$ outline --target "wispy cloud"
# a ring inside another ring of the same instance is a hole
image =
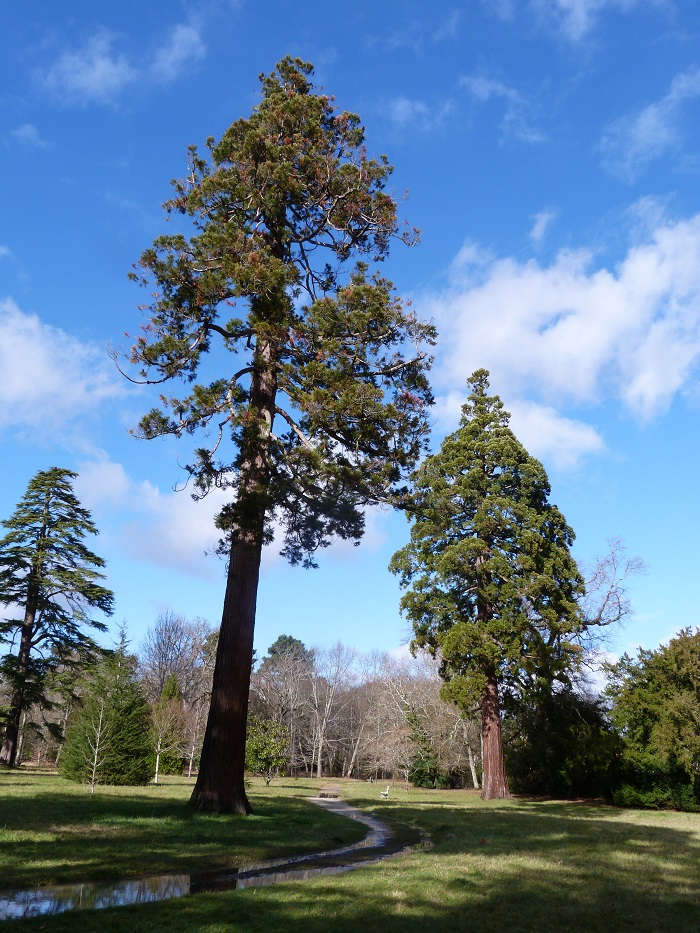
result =
[[[557,216],[557,211],[547,208],[537,213],[533,218],[533,224],[529,236],[530,240],[536,248],[541,246],[552,224],[555,220]]]
[[[566,417],[553,407],[526,400],[517,400],[508,406],[512,417],[511,423],[515,432],[524,445],[541,459],[561,469],[571,469],[577,467],[585,458],[603,453],[607,448],[603,439],[594,427],[579,420]]]
[[[605,166],[610,172],[630,182],[634,181],[650,163],[663,156],[680,150],[683,142],[683,118],[686,105],[700,97],[700,68],[696,66],[677,75],[673,80],[667,93],[660,100],[650,104],[636,113],[624,116],[610,125],[605,131],[598,147]]]
[[[447,40],[454,40],[458,34],[461,16],[459,10],[454,9],[448,16],[444,22],[438,24],[432,34],[431,39],[433,44],[439,44]]]
[[[572,407],[615,401],[639,419],[652,419],[666,411],[677,394],[695,387],[700,359],[700,214],[684,220],[659,224],[644,240],[629,247],[620,264],[610,269],[595,263],[593,252],[585,249],[561,251],[550,264],[493,257],[476,247],[462,249],[452,272],[452,284],[440,293],[421,296],[421,307],[435,318],[441,337],[439,366],[435,369],[435,384],[445,409],[457,410],[467,376],[481,365],[492,371],[494,384],[530,432],[554,438],[570,437],[566,444],[586,454],[605,449],[593,429],[567,414]]]
[[[502,135],[527,143],[539,143],[547,138],[533,123],[531,119],[532,107],[523,95],[516,89],[509,86],[502,81],[480,74],[463,76],[460,80],[460,86],[466,90],[474,102],[484,105],[493,99],[503,101],[505,109],[500,124]]]
[[[399,129],[409,128],[414,131],[425,132],[432,132],[441,127],[454,108],[451,101],[429,104],[423,101],[402,97],[398,97],[387,102],[384,106],[384,111],[389,120]]]
[[[37,315],[23,312],[10,298],[0,302],[0,431],[8,428],[33,431],[40,427],[43,436],[54,438],[77,430],[81,420],[94,414],[105,401],[123,396],[126,390],[102,349],[80,341],[60,329],[46,325]]]
[[[577,419],[570,418],[557,411],[553,406],[508,395],[506,406],[511,415],[511,424],[518,437],[530,452],[548,464],[563,470],[576,469],[586,458],[606,452],[606,445],[604,440],[593,426]],[[442,437],[454,429],[459,421],[462,407],[467,400],[467,392],[464,384],[469,373],[465,371],[461,387],[438,393],[434,410],[436,437]],[[494,369],[493,390],[506,397],[509,388],[497,381],[501,373]]]
[[[496,16],[503,21],[511,21],[515,15],[515,0],[481,0],[482,4],[487,12]]]
[[[10,131],[9,136],[13,142],[25,148],[44,150],[52,148],[52,144],[42,137],[38,129],[32,123],[25,123],[15,129]]]
[[[415,18],[409,19],[402,17],[394,28],[378,34],[372,34],[366,38],[366,44],[373,49],[389,49],[393,51],[401,49],[407,49],[416,54],[421,54],[430,48],[455,39],[458,34],[461,20],[460,10],[456,7],[449,11],[443,20],[436,22],[432,15],[429,20]]]
[[[81,500],[101,522],[112,528],[116,546],[130,559],[177,570],[195,578],[206,579],[221,578],[223,566],[213,555],[221,534],[214,524],[215,516],[230,499],[230,492],[216,488],[202,500],[194,501],[188,489],[164,491],[148,480],[135,480],[122,465],[103,454],[98,455],[79,464],[76,490]],[[282,561],[274,544],[265,548],[263,554],[264,567]]]
[[[579,42],[585,39],[597,25],[603,13],[608,10],[616,10],[622,12],[629,12],[635,7],[646,2],[658,4],[658,0],[533,0],[533,5],[540,17],[554,25],[566,39],[572,42]]]
[[[166,41],[156,52],[150,67],[150,72],[155,79],[163,83],[171,82],[179,77],[183,69],[192,63],[200,60],[205,56],[206,48],[202,40],[199,28],[192,24],[179,24],[174,27]]]
[[[126,55],[113,52],[114,36],[106,31],[102,31],[90,38],[85,45],[78,49],[63,51],[56,61],[43,76],[43,84],[58,102],[70,104],[104,104],[113,102],[127,86],[137,80],[138,72],[129,62]]]
[[[138,82],[170,83],[179,77],[185,68],[204,57],[206,50],[198,26],[193,23],[174,25],[164,42],[153,51],[149,62],[136,66],[125,52],[119,52],[115,49],[117,38],[104,29],[89,38],[85,44],[77,48],[64,50],[50,67],[39,75],[42,84],[58,103],[85,106],[91,104],[106,105],[115,104],[126,89]]]

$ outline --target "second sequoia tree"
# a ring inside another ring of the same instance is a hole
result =
[[[218,517],[228,570],[211,705],[198,780],[190,803],[202,810],[245,813],[251,810],[244,790],[245,732],[259,570],[263,545],[272,539],[273,520],[284,532],[283,554],[293,563],[314,566],[314,553],[334,536],[359,540],[363,531],[363,508],[374,502],[402,502],[405,479],[424,449],[427,434],[426,409],[431,400],[426,374],[434,329],[418,320],[370,265],[384,258],[394,237],[411,243],[416,234],[398,227],[395,199],[385,190],[392,170],[385,158],[370,159],[364,148],[364,132],[357,115],[336,111],[330,98],[313,87],[311,64],[287,57],[262,81],[262,97],[249,118],[236,121],[218,142],[209,139],[205,157],[191,147],[187,178],[176,182],[167,212],[186,217],[185,232],[160,237],[141,256],[138,278],[155,293],[131,356],[145,382],[161,383],[176,379],[191,387],[183,396],[162,395],[162,405],[140,421],[141,436],[209,434],[212,443],[197,450],[189,469],[197,496],[216,486],[231,489],[231,498]]]
[[[486,799],[510,796],[501,740],[501,691],[520,689],[524,672],[533,680],[565,675],[581,656],[580,637],[587,624],[579,604],[585,588],[570,549],[574,535],[560,511],[549,501],[550,487],[543,465],[528,453],[509,428],[509,417],[498,396],[489,395],[488,372],[478,369],[468,381],[470,393],[458,429],[445,439],[438,453],[427,458],[415,476],[415,494],[408,515],[412,523],[410,543],[393,556],[391,567],[407,590],[400,605],[414,626],[414,644],[440,658],[446,698],[454,699],[466,712],[481,707],[483,766],[482,796]]]

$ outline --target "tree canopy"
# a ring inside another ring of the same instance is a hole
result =
[[[407,514],[412,524],[410,543],[394,555],[391,565],[406,591],[400,604],[414,627],[414,645],[439,657],[447,694],[467,709],[478,703],[482,712],[484,797],[508,796],[509,792],[503,761],[499,691],[505,685],[516,685],[523,670],[547,678],[566,669],[581,651],[574,637],[585,625],[578,603],[584,585],[570,550],[574,535],[560,511],[549,502],[550,486],[543,466],[524,449],[509,427],[509,416],[498,397],[489,395],[488,372],[478,369],[467,382],[471,391],[457,430],[445,439],[438,453],[427,458],[415,474],[415,492]]]
[[[626,654],[608,668],[610,681],[606,694],[611,703],[610,716],[624,743],[624,765],[622,781],[637,789],[637,797],[622,802],[663,805],[674,802],[674,785],[688,785],[688,797],[692,799],[692,786],[696,788],[696,805],[700,798],[700,629],[685,628],[668,643],[653,651],[640,648],[636,658]]]
[[[165,206],[171,217],[185,217],[185,231],[161,236],[142,254],[136,278],[155,293],[131,356],[143,380],[160,384],[176,378],[193,388],[181,397],[164,393],[161,406],[143,417],[138,432],[144,437],[203,433],[212,443],[197,448],[188,469],[196,497],[215,487],[229,489],[232,496],[217,518],[229,566],[211,709],[193,805],[205,809],[249,812],[243,781],[247,697],[261,548],[280,529],[284,553],[292,563],[314,566],[316,551],[335,537],[358,540],[364,529],[363,507],[379,501],[401,503],[406,495],[406,478],[424,450],[427,435],[426,408],[432,401],[426,375],[434,332],[399,299],[391,283],[369,267],[386,256],[393,238],[414,242],[415,232],[399,227],[394,199],[386,189],[392,170],[386,158],[371,159],[364,148],[364,130],[356,114],[336,111],[331,98],[313,87],[311,64],[287,57],[270,74],[261,76],[262,98],[249,117],[235,121],[218,142],[208,139],[206,157],[191,147],[187,178],[174,182],[174,196]]]
[[[78,474],[55,467],[35,475],[12,516],[1,523],[8,533],[0,540],[0,603],[9,609],[12,617],[0,620],[0,639],[16,647],[2,659],[2,672],[11,686],[11,699],[6,721],[4,742],[0,762],[14,765],[21,714],[30,702],[46,702],[45,687],[47,674],[61,665],[66,666],[97,650],[95,642],[85,632],[85,627],[105,631],[106,625],[90,615],[90,609],[111,615],[114,595],[102,585],[104,561],[84,544],[85,536],[98,534],[89,512],[81,506],[73,491],[72,482]]]

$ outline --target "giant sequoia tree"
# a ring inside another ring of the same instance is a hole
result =
[[[262,98],[249,118],[236,121],[218,142],[208,140],[206,157],[191,147],[188,177],[174,183],[174,197],[165,206],[171,216],[184,215],[186,232],[159,237],[141,257],[139,279],[155,291],[143,332],[133,347],[132,358],[145,381],[158,382],[179,379],[192,388],[181,397],[163,395],[161,407],[141,419],[141,436],[206,434],[210,445],[199,447],[188,469],[198,496],[215,486],[231,489],[231,500],[217,518],[229,564],[210,713],[192,805],[205,810],[250,812],[243,781],[246,718],[261,547],[272,539],[273,522],[284,531],[283,553],[293,563],[314,565],[314,553],[334,536],[358,540],[363,533],[363,508],[372,502],[401,500],[406,476],[421,453],[426,435],[425,407],[430,401],[425,343],[433,341],[433,328],[420,323],[369,264],[385,257],[392,237],[412,241],[415,235],[398,227],[395,201],[385,189],[392,171],[385,158],[371,160],[365,152],[363,129],[356,115],[335,111],[331,99],[313,88],[311,65],[286,57],[271,74],[262,77]]]
[[[509,416],[498,397],[488,395],[488,372],[479,369],[470,379],[471,394],[463,409],[459,429],[445,439],[439,452],[425,461],[415,476],[415,496],[408,514],[412,524],[410,543],[393,557],[391,567],[407,590],[400,605],[414,625],[414,644],[439,656],[447,694],[467,710],[477,702],[481,709],[483,748],[483,798],[510,796],[503,758],[499,692],[503,686],[517,686],[522,672],[552,678],[569,666],[580,650],[575,638],[585,624],[578,602],[584,585],[569,549],[574,536],[560,511],[549,502],[550,486],[543,466],[526,452],[509,427]]]
[[[87,548],[83,540],[87,534],[98,534],[89,512],[81,506],[73,491],[72,482],[76,474],[66,469],[53,468],[36,473],[13,515],[2,523],[8,532],[0,541],[0,602],[10,609],[10,618],[0,619],[0,640],[13,643],[14,649],[2,659],[2,672],[10,685],[11,699],[5,722],[5,732],[0,762],[12,766],[15,762],[21,713],[33,702],[46,702],[45,687],[48,673],[60,666],[74,664],[84,652],[95,653],[97,646],[84,630],[88,626],[104,632],[106,625],[87,614],[93,608],[110,615],[113,603],[113,594],[101,585],[103,560]]]

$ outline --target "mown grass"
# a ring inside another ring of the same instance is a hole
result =
[[[80,914],[7,923],[6,929],[65,931],[156,931],[217,933],[247,931],[303,933],[333,929],[333,933],[377,929],[384,933],[477,930],[481,933],[555,933],[609,933],[613,931],[700,931],[700,814],[627,811],[581,803],[528,800],[483,803],[474,793],[459,791],[421,791],[392,788],[389,801],[380,801],[378,787],[341,781],[345,798],[361,807],[419,826],[431,834],[435,847],[347,873],[271,887],[200,895],[160,904]],[[260,813],[276,805],[276,818],[283,820],[287,806],[311,807],[287,795],[295,792],[289,781],[271,789],[271,796],[253,796]],[[257,831],[255,820],[233,820],[233,835]],[[301,782],[296,787],[307,794],[315,785]]]
[[[304,802],[303,796],[315,793],[315,787],[290,781],[273,789],[254,786],[255,814],[247,818],[197,813],[185,806],[194,782],[167,777],[162,784],[140,788],[100,787],[93,796],[87,788],[67,782],[56,775],[0,771],[0,889],[36,887],[63,883],[114,880],[164,873],[192,873],[228,868],[276,857],[331,848],[361,839],[366,830],[357,824]]]

